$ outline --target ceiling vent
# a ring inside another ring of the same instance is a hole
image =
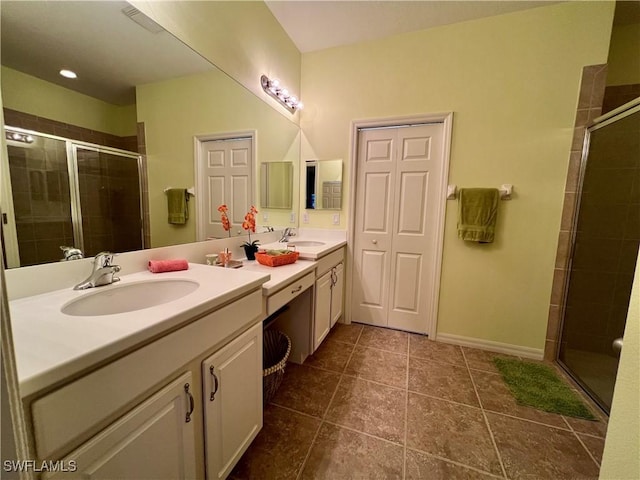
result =
[[[130,18],[133,21],[148,31],[155,34],[165,31],[161,26],[134,7],[130,6],[122,9],[123,14]]]

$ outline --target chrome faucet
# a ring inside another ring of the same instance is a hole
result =
[[[90,276],[84,281],[75,286],[74,285],[74,290],[82,290],[110,284],[119,281],[119,277],[113,275],[121,270],[120,266],[111,264],[115,255],[109,252],[101,252],[94,257],[93,266],[93,270]]]
[[[286,227],[283,232],[282,236],[279,241],[280,242],[285,243],[289,241],[291,236],[295,236],[296,234],[294,230],[294,228],[288,227]]]

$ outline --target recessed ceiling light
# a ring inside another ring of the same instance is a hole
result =
[[[59,72],[61,76],[68,78],[73,79],[77,78],[77,74],[71,70],[63,69]]]

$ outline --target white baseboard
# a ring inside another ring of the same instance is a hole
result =
[[[542,360],[544,353],[543,349],[538,349],[510,344],[503,343],[481,339],[450,334],[441,333],[436,335],[436,340],[440,342],[487,350],[494,352],[507,354],[537,360]]]

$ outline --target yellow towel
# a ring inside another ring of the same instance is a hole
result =
[[[493,242],[495,234],[495,228],[499,198],[499,193],[498,189],[488,188],[459,189],[458,232],[458,237],[467,241],[473,241],[483,243],[489,243]]]
[[[173,188],[167,191],[168,213],[168,223],[181,225],[186,224],[188,217],[188,196],[186,189]]]

